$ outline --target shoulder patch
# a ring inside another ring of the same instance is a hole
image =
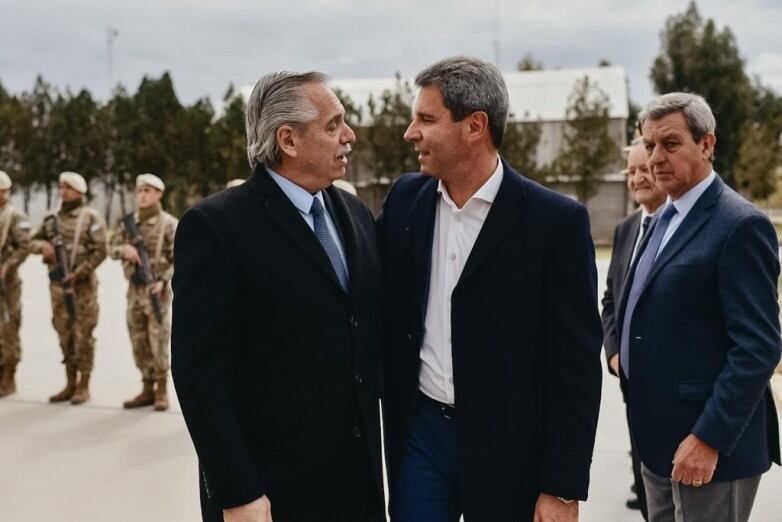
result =
[[[23,221],[19,221],[17,225],[19,227],[18,228],[26,230],[31,228],[31,224],[29,221],[25,220]]]
[[[95,222],[91,225],[90,230],[91,232],[95,232],[102,229],[103,228],[101,223],[99,222]]]

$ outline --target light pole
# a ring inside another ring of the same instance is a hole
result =
[[[493,41],[494,53],[494,62],[497,67],[500,68],[500,46],[499,23],[499,0],[495,0],[494,5],[494,20],[493,27],[494,37]]]

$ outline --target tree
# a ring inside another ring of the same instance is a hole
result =
[[[517,71],[523,72],[528,71],[539,71],[544,69],[542,62],[536,60],[531,53],[527,53],[517,64]]]
[[[56,91],[38,75],[32,91],[22,93],[21,99],[24,113],[21,118],[18,133],[22,167],[25,172],[25,179],[30,186],[39,186],[45,189],[47,207],[51,207],[53,198],[53,187],[57,183],[59,172],[56,165],[50,126]]]
[[[544,182],[544,170],[537,167],[537,149],[540,141],[541,131],[541,125],[540,121],[524,122],[515,122],[512,113],[507,124],[502,146],[499,152],[522,175],[540,182]]]
[[[57,171],[78,171],[86,180],[89,186],[92,179],[102,176],[105,167],[104,154],[105,142],[96,125],[98,106],[87,90],[82,90],[75,96],[68,92],[64,95],[58,95],[55,100],[50,117],[51,154],[53,154]]]
[[[363,128],[362,132],[365,136],[366,149],[369,153],[364,156],[366,165],[374,174],[375,178],[387,177],[393,179],[405,172],[416,170],[418,166],[416,154],[413,147],[404,140],[403,136],[405,131],[412,119],[413,90],[407,81],[403,82],[397,72],[396,79],[396,87],[392,90],[385,90],[382,94],[380,99],[376,100],[371,95],[367,103],[369,125]]]
[[[633,102],[634,101],[628,99],[628,115],[626,129],[626,140],[628,144],[632,142],[640,131],[638,124],[638,119],[641,109],[641,107]]]
[[[739,151],[739,158],[736,165],[734,177],[738,188],[753,199],[766,199],[776,190],[776,169],[779,164],[780,155],[779,134],[769,126],[764,126],[757,123],[752,123],[745,129],[744,138]]]
[[[213,122],[209,135],[210,147],[213,159],[216,163],[214,168],[219,177],[218,183],[224,184],[231,179],[247,177],[249,168],[246,149],[245,112],[245,104],[241,95],[230,85],[223,99],[223,114]]]
[[[609,134],[609,97],[586,76],[577,81],[569,98],[566,114],[567,122],[564,134],[564,149],[554,162],[553,170],[556,175],[568,180],[575,181],[576,195],[583,204],[596,193],[599,183],[608,168],[616,164],[620,157],[619,147]]]
[[[730,183],[734,181],[732,177],[741,141],[741,134],[750,115],[753,95],[751,83],[744,71],[744,63],[739,54],[736,41],[729,27],[719,31],[711,18],[704,23],[697,9],[695,2],[691,2],[685,12],[668,18],[665,28],[661,34],[661,53],[654,61],[650,74],[656,92],[660,94],[676,91],[698,93],[708,101],[716,117],[718,137],[715,154],[715,170]]]

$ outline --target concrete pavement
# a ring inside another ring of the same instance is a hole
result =
[[[23,360],[18,370],[18,394],[0,400],[0,521],[51,522],[133,521],[162,522],[199,520],[196,460],[174,393],[170,412],[158,413],[150,409],[123,411],[120,404],[140,389],[139,375],[134,367],[125,324],[125,285],[118,263],[107,261],[99,268],[101,316],[96,330],[97,346],[91,401],[83,406],[49,405],[48,396],[63,387],[64,377],[59,348],[52,327],[46,271],[38,258],[30,258],[21,268],[23,286]],[[582,505],[582,522],[628,522],[642,520],[639,514],[625,509],[631,479],[628,438],[617,380],[606,373],[589,500]],[[775,466],[762,480],[752,522],[782,521],[782,470]],[[599,261],[602,296],[607,261]]]

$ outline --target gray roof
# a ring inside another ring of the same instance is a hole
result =
[[[586,76],[607,95],[610,103],[609,114],[612,119],[626,119],[628,115],[628,95],[625,69],[617,66],[600,67],[503,73],[510,96],[510,111],[515,121],[560,121],[565,120],[568,99],[572,92],[576,82]],[[333,79],[331,85],[349,97],[352,102],[359,106],[364,106],[371,94],[377,101],[385,90],[395,91],[398,81],[413,86],[413,79],[381,78],[353,79]],[[252,85],[241,89],[242,94],[246,100],[252,89]]]

